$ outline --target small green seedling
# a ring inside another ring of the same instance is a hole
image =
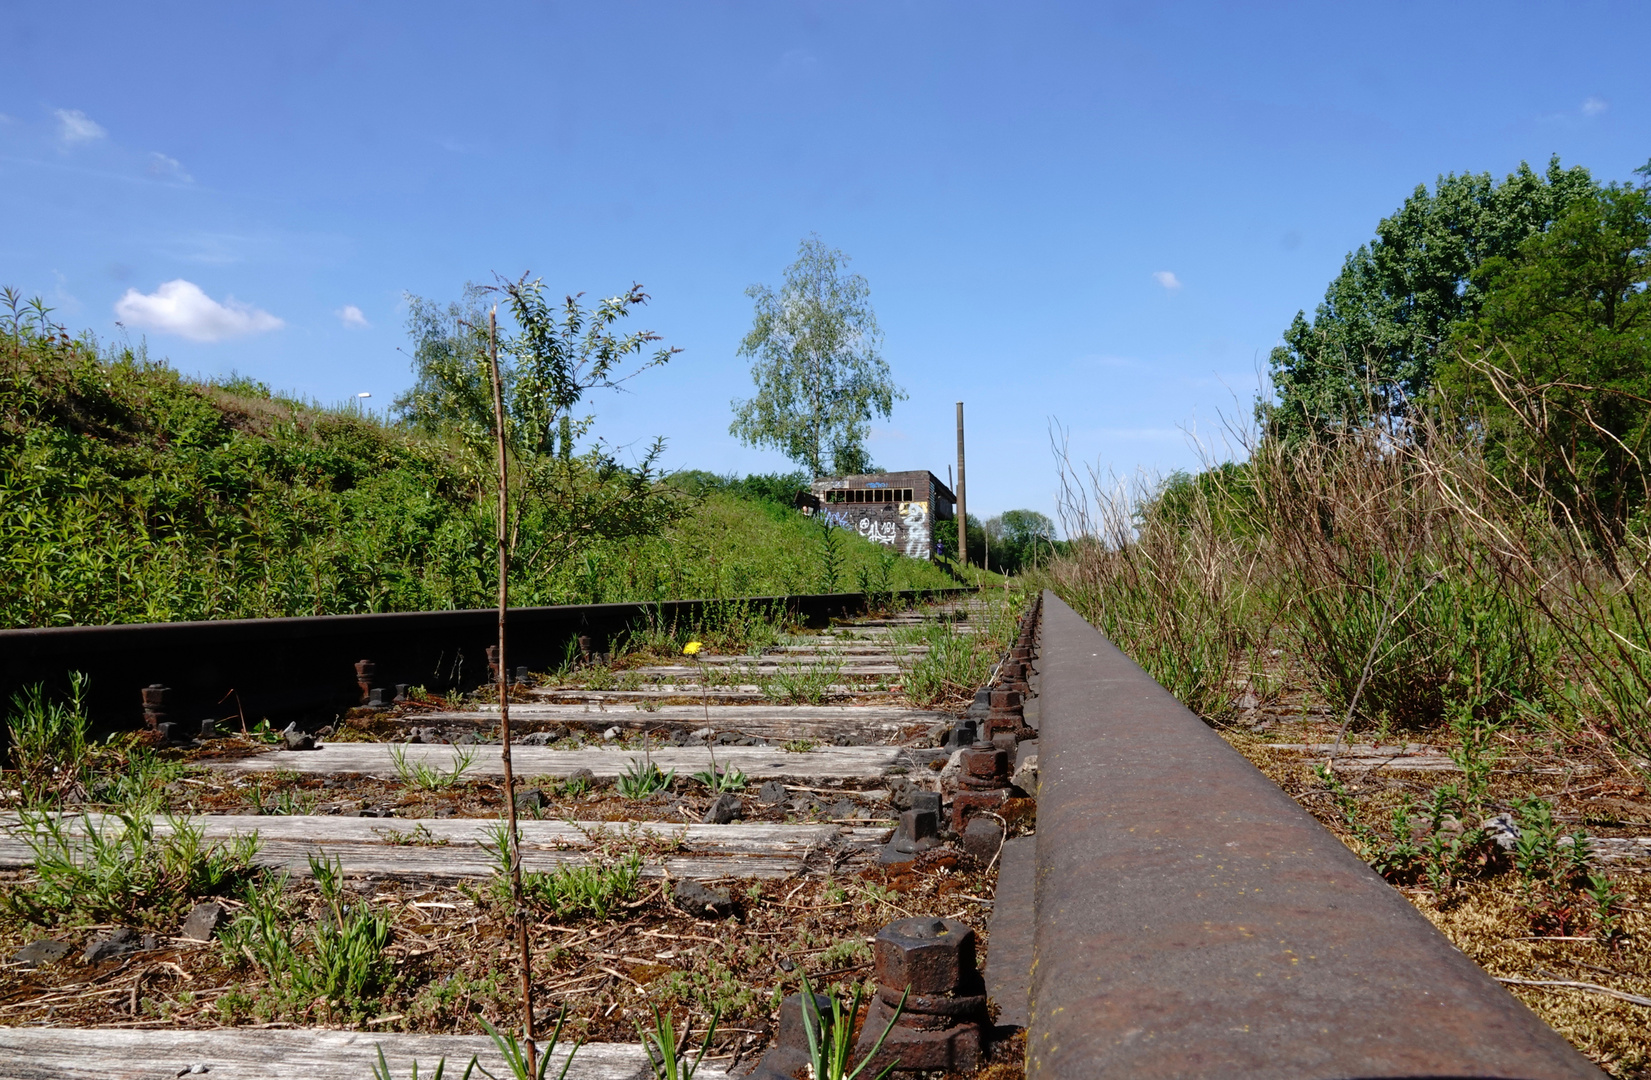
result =
[[[617,788],[620,794],[629,799],[641,799],[660,791],[666,790],[675,778],[675,769],[662,773],[657,766],[650,762],[640,763],[633,759],[627,767],[626,771],[617,779]]]
[[[720,1010],[714,1010],[700,1047],[690,1063],[686,1056],[691,1034],[691,1022],[686,1024],[679,1040],[674,1031],[673,1019],[669,1013],[661,1014],[657,1007],[649,1003],[655,1020],[652,1031],[644,1029],[639,1022],[637,1028],[648,1054],[655,1080],[691,1080],[711,1045],[720,1015]]]
[[[475,761],[478,752],[472,748],[458,749],[454,767],[450,771],[432,767],[422,762],[408,762],[405,750],[398,746],[392,746],[390,752],[398,777],[402,783],[432,791],[442,790],[453,786]]]
[[[372,1080],[394,1080],[393,1076],[386,1060],[382,1045],[376,1047],[378,1060],[373,1067]],[[437,1061],[434,1071],[430,1076],[430,1080],[443,1080],[446,1063],[446,1058]],[[477,1057],[472,1056],[459,1080],[468,1080],[478,1067]],[[420,1080],[420,1072],[416,1059],[412,1064],[411,1080]]]
[[[692,778],[703,784],[713,795],[743,790],[748,785],[748,778],[737,768],[732,766],[719,770],[714,765],[711,769],[693,774]]]
[[[811,984],[805,973],[802,977],[802,1016],[807,1040],[811,1077],[815,1080],[854,1080],[881,1049],[903,1009],[908,991],[902,994],[901,1000],[870,1052],[850,1072],[849,1067],[854,1020],[858,1014],[862,998],[862,990],[857,984],[846,1012],[835,994],[831,995],[831,1016],[828,1022],[820,1013]],[[876,1080],[885,1080],[898,1065],[897,1061],[889,1064],[877,1075]]]

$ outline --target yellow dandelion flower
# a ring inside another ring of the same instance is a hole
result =
[[[698,654],[702,647],[702,643],[698,641],[691,641],[684,646],[682,652],[684,655],[693,656]]]

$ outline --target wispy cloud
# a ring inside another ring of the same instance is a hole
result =
[[[196,285],[184,279],[177,279],[163,284],[151,295],[130,288],[115,305],[115,315],[124,323],[159,332],[176,334],[192,341],[212,342],[281,328],[285,323],[273,314],[229,298],[221,303],[212,299]]]
[[[1175,291],[1181,288],[1182,284],[1173,271],[1161,270],[1153,273],[1154,280],[1166,290]]]
[[[71,146],[96,141],[107,137],[107,131],[80,110],[58,109],[54,114],[59,122],[59,139],[64,146]]]
[[[371,325],[360,308],[353,304],[344,306],[335,313],[344,327],[350,329],[366,329]]]
[[[178,160],[159,152],[151,152],[148,156],[147,172],[151,175],[162,179],[188,183],[193,182],[193,178],[184,168]]]
[[[1609,103],[1603,99],[1596,96],[1589,96],[1580,106],[1581,113],[1587,117],[1593,117],[1603,114],[1609,107]]]

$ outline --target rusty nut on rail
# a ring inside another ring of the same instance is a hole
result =
[[[980,789],[1007,786],[1009,773],[1007,751],[988,743],[978,743],[963,749],[960,760],[961,771],[960,782],[965,787]]]
[[[901,993],[908,991],[912,997],[953,994],[966,989],[975,976],[975,934],[969,927],[955,920],[926,917],[899,919],[880,930],[874,940],[875,978],[881,992],[894,994],[896,1001]]]

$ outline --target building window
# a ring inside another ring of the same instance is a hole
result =
[[[825,493],[824,500],[829,503],[908,503],[913,501],[913,489],[875,488],[877,489],[832,489]]]

